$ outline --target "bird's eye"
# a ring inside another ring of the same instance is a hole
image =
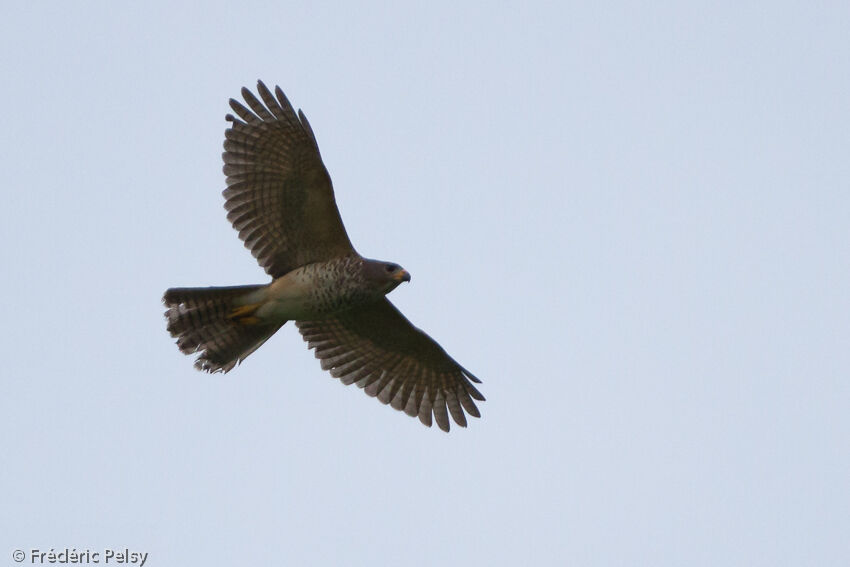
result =
[[[392,272],[396,270],[397,266],[390,264],[386,266],[386,271],[388,272]]]

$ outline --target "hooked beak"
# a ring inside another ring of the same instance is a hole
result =
[[[410,282],[411,278],[410,273],[405,270],[401,268],[392,278],[399,283],[404,282]]]

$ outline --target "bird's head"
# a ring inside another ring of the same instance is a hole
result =
[[[369,284],[380,290],[384,295],[390,292],[403,282],[409,282],[411,278],[410,274],[396,263],[373,260],[366,260],[364,263],[364,275]]]

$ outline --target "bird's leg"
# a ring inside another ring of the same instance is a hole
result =
[[[261,322],[260,318],[253,315],[262,304],[259,302],[236,307],[227,315],[227,319],[243,325],[255,325]]]

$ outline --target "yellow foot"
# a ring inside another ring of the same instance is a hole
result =
[[[246,325],[255,325],[261,322],[260,318],[253,315],[261,305],[261,303],[255,303],[234,308],[227,316],[229,320]]]

